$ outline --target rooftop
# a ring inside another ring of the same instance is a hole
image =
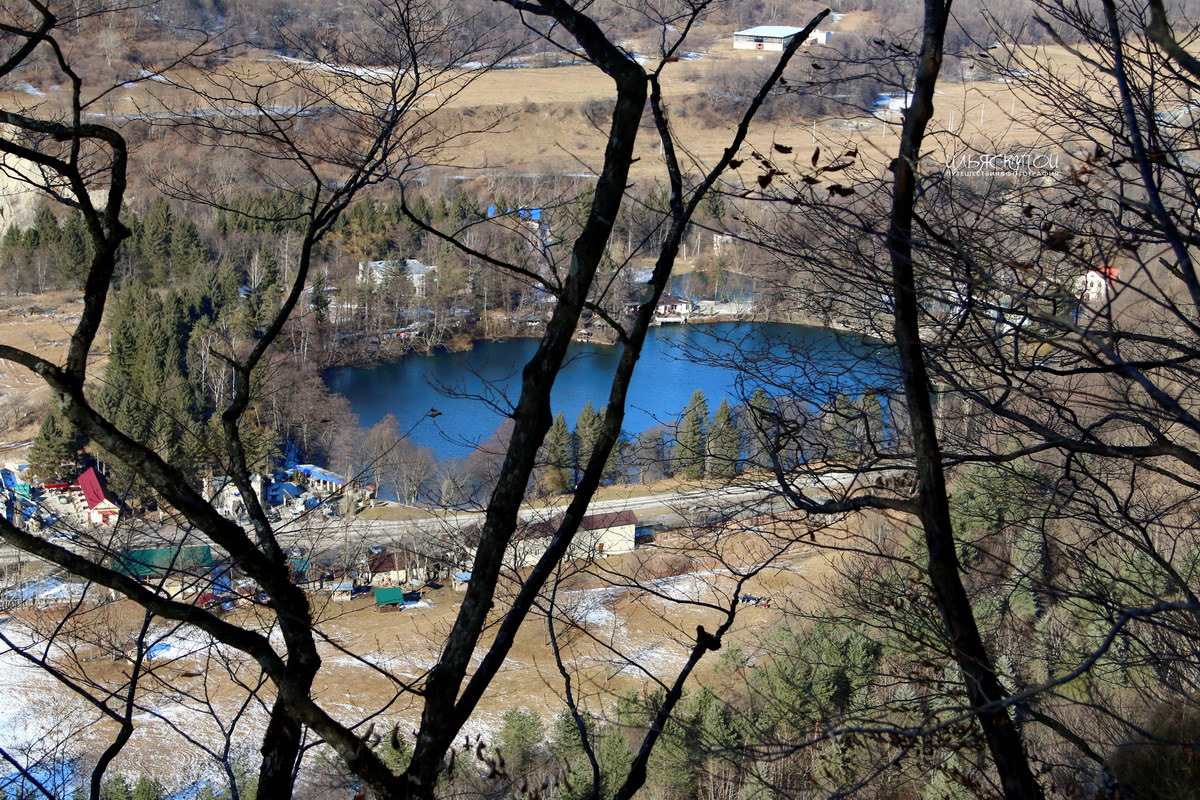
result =
[[[788,26],[772,25],[763,25],[735,32],[735,36],[789,37],[794,36],[802,32],[802,28]]]
[[[78,484],[83,494],[85,507],[90,510],[95,508],[106,501],[111,503],[98,474],[93,467],[89,467],[78,477]]]
[[[317,466],[308,464],[301,464],[296,466],[297,470],[313,478],[330,482],[338,485],[342,485],[346,483],[346,479],[337,474]]]

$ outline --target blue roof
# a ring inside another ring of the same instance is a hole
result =
[[[346,483],[346,479],[339,475],[318,466],[306,464],[301,464],[296,467],[297,470],[314,478],[334,483],[338,485],[342,485]]]
[[[286,498],[296,498],[303,494],[303,489],[294,483],[288,482],[283,483],[272,484],[268,490],[268,496],[274,500],[281,501]]]
[[[470,581],[472,574],[471,572],[457,572],[453,575],[455,580],[464,581]]]

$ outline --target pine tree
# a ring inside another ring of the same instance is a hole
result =
[[[855,428],[860,416],[855,404],[845,391],[836,394],[825,410],[823,422],[828,459],[843,460],[851,458],[857,451]]]
[[[59,240],[61,234],[57,219],[49,206],[41,205],[35,213],[32,226],[25,233],[25,245],[31,249],[46,248],[53,247]]]
[[[164,285],[170,274],[172,234],[175,226],[172,212],[166,199],[158,195],[152,202],[142,222],[142,226],[137,245],[142,265],[141,275],[153,285]]]
[[[131,800],[163,800],[165,796],[164,790],[161,784],[157,781],[145,775],[140,775],[132,790]]]
[[[725,479],[734,477],[739,470],[740,438],[734,423],[732,410],[726,400],[723,398],[714,415],[708,441],[708,457],[707,472],[710,477]]]
[[[77,289],[82,288],[92,257],[91,240],[82,217],[78,212],[68,215],[62,227],[56,255],[56,263],[60,284],[65,287]]]
[[[746,436],[747,462],[755,469],[770,469],[773,449],[777,438],[776,433],[777,423],[771,398],[760,386],[752,393],[746,408]]]
[[[555,418],[547,434],[543,449],[545,467],[543,471],[543,487],[550,494],[560,494],[571,488],[574,483],[572,459],[572,434],[563,414],[559,413]]]
[[[105,779],[101,785],[100,796],[100,800],[132,800],[132,794],[129,786],[125,778],[119,773]]]
[[[598,440],[602,423],[601,414],[593,406],[589,400],[577,417],[574,435],[575,440],[576,458],[579,474],[583,473]]]
[[[513,778],[518,779],[526,774],[533,765],[547,733],[546,727],[541,718],[535,711],[514,706],[503,714],[503,726],[499,735],[499,748],[506,760]]]
[[[5,232],[2,242],[0,242],[0,246],[7,250],[19,248],[23,246],[23,237],[20,227],[13,223],[8,226]]]
[[[176,276],[184,276],[193,274],[195,270],[209,263],[208,250],[195,224],[189,220],[175,218],[170,237],[170,253],[171,275]]]
[[[706,425],[709,413],[707,400],[701,390],[697,389],[691,396],[677,426],[674,460],[675,472],[681,477],[691,480],[698,479],[704,476],[705,464],[705,447],[707,436]]]
[[[324,325],[327,319],[328,310],[331,304],[329,295],[325,287],[324,278],[320,276],[312,286],[311,307],[313,311],[317,325]]]
[[[72,425],[55,410],[51,410],[43,421],[29,451],[29,462],[31,474],[40,478],[61,477],[73,472],[78,463],[82,442],[81,438],[75,433]]]
[[[867,390],[860,399],[859,403],[862,419],[863,434],[860,449],[865,452],[872,451],[879,452],[885,450],[888,443],[888,436],[885,410],[878,394],[872,390]]]

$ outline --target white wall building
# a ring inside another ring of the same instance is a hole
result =
[[[414,259],[397,259],[391,260],[363,261],[358,263],[357,283],[364,284],[381,285],[392,279],[404,278],[408,280],[416,296],[424,298],[427,281],[436,280],[437,266],[424,264]]]
[[[636,516],[631,510],[585,516],[566,554],[567,559],[594,559],[631,552],[635,549]],[[518,527],[511,540],[505,558],[505,565],[511,569],[533,566],[547,549],[560,522],[560,517],[550,521],[525,522]],[[464,531],[463,561],[468,565],[474,562],[480,531],[477,525]]]
[[[803,32],[802,28],[778,25],[763,25],[735,32],[733,42],[733,50],[754,50],[779,52],[783,51],[794,38]],[[806,46],[827,44],[831,32],[815,29],[804,43]]]

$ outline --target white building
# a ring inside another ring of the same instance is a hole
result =
[[[657,317],[681,317],[686,320],[687,316],[692,312],[692,304],[690,300],[676,293],[665,293],[659,299],[655,313]]]
[[[404,278],[408,280],[416,296],[424,298],[427,281],[436,281],[437,266],[424,264],[414,259],[396,259],[396,260],[359,261],[357,283],[364,284],[381,285],[393,279]]]
[[[752,50],[781,52],[799,35],[803,32],[801,28],[777,25],[763,25],[735,32],[733,42],[733,50]],[[806,46],[827,44],[831,32],[814,29],[804,44]]]
[[[566,554],[567,559],[596,559],[634,551],[637,518],[632,510],[585,516]],[[519,525],[510,542],[504,564],[511,569],[533,566],[546,550],[562,519],[556,518],[550,521],[529,521]],[[473,564],[481,531],[479,526],[472,526],[463,532],[464,537],[463,548],[464,564]]]

